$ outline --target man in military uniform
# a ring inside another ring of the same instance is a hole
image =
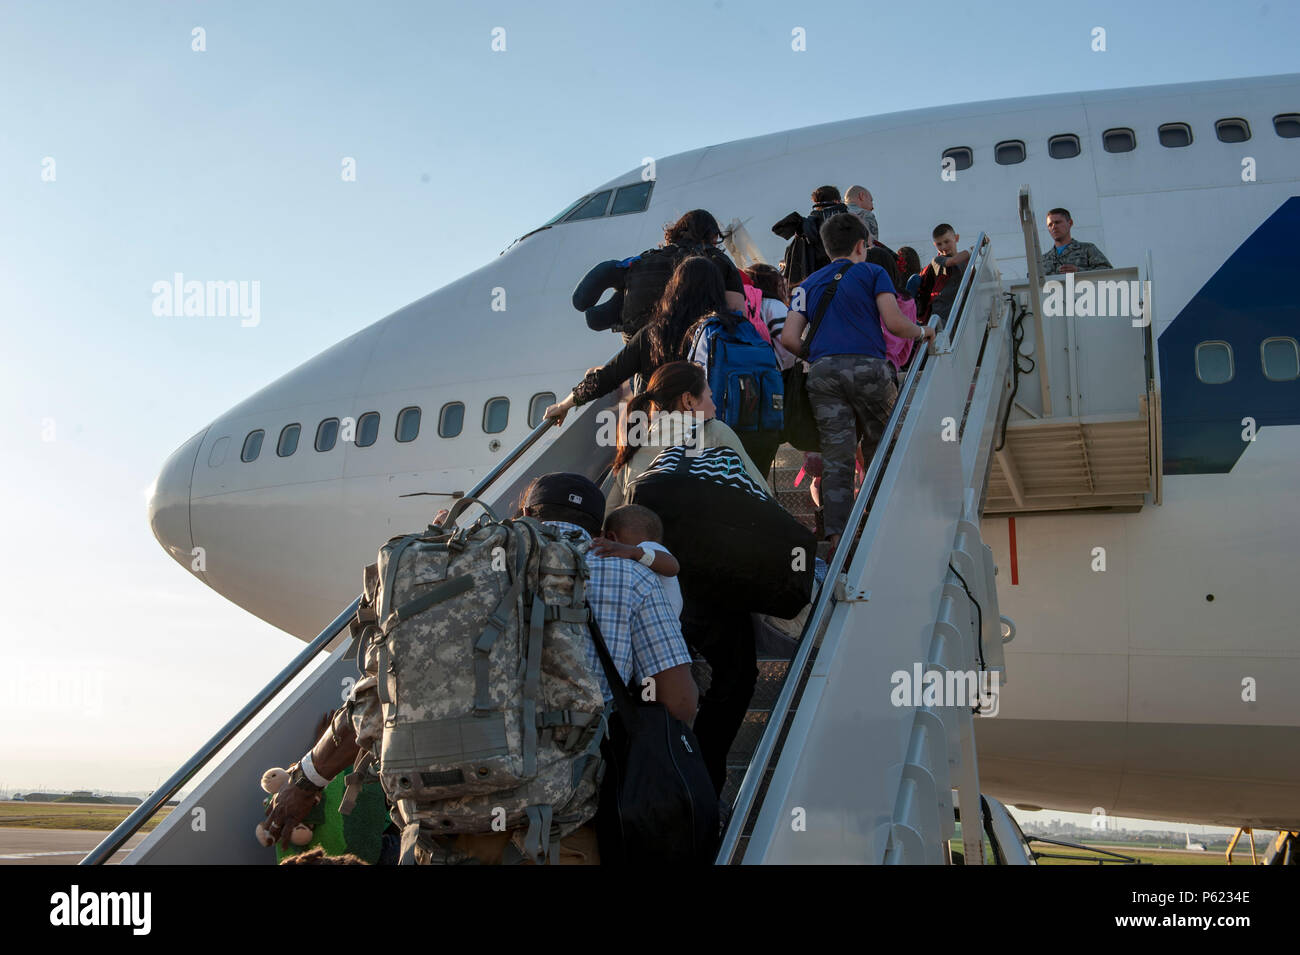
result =
[[[879,240],[879,230],[876,218],[874,214],[874,201],[871,193],[864,187],[860,185],[854,185],[847,190],[844,196],[849,212],[859,218],[867,228],[870,239],[870,244],[877,244]]]
[[[1054,242],[1054,247],[1043,254],[1041,261],[1042,274],[1047,275],[1113,268],[1105,256],[1094,244],[1072,239],[1071,232],[1073,223],[1069,211],[1059,207],[1048,211],[1046,222],[1047,228]]]

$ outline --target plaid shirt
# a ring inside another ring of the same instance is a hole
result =
[[[680,624],[669,605],[656,575],[640,563],[623,558],[597,557],[589,553],[586,559],[590,575],[587,585],[587,597],[619,674],[626,681],[634,678],[638,683],[644,678],[682,664],[690,664],[692,659],[681,633]],[[598,675],[606,701],[612,697],[592,641],[588,648],[588,661]],[[591,535],[577,525],[565,522],[546,522],[561,531],[577,533],[585,541],[590,541]]]

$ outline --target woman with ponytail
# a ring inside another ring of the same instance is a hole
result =
[[[767,494],[771,493],[764,477],[747,454],[737,433],[716,417],[716,409],[703,367],[693,362],[673,361],[658,368],[651,376],[646,390],[632,398],[627,407],[627,418],[619,436],[618,451],[613,464],[614,482],[607,496],[607,511],[623,504],[628,486],[647,469],[665,448],[683,444],[697,448],[727,447],[737,453],[750,479]]]
[[[644,481],[635,485],[633,494],[643,506],[651,506],[665,523],[664,539],[681,563],[680,583],[683,597],[681,629],[688,646],[707,660],[711,669],[710,686],[702,695],[693,728],[716,790],[720,793],[726,781],[726,756],[745,718],[757,681],[756,636],[751,612],[757,608],[718,599],[720,586],[715,582],[718,568],[731,568],[732,577],[745,577],[745,563],[759,549],[778,551],[784,568],[788,568],[789,550],[781,539],[739,540],[734,513],[729,516],[702,502],[701,494],[708,486],[697,478],[683,480],[666,497],[644,499]],[[768,509],[784,514],[771,498],[770,488],[745,451],[739,436],[718,418],[703,366],[693,362],[673,361],[656,369],[645,391],[629,404],[627,436],[623,435],[614,465],[614,482],[607,499],[607,509],[622,505],[632,484],[649,469],[661,452],[683,446],[704,451],[726,447],[734,452],[750,481],[767,496],[758,512]],[[715,488],[755,501],[746,491]]]

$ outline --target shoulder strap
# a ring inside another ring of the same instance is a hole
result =
[[[588,623],[591,636],[603,671],[612,694],[616,710],[620,714],[626,727],[634,717],[636,704],[619,673],[608,649],[594,611],[588,607]]]
[[[804,355],[809,354],[813,340],[830,303],[838,287],[839,282],[851,267],[853,263],[850,262],[838,270],[831,282],[821,297],[814,315],[811,321],[808,336],[804,343]]]

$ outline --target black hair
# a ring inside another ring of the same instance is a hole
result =
[[[639,527],[647,540],[662,542],[664,529],[662,520],[655,512],[646,507],[634,504],[629,504],[616,508],[605,516],[605,532],[611,531],[621,535],[624,531]]]
[[[900,276],[905,277],[921,272],[919,255],[915,249],[909,246],[903,246],[898,249],[899,267]]]
[[[955,233],[953,226],[947,223],[941,223],[932,230],[932,238],[936,239],[949,232]]]
[[[762,292],[764,298],[781,300],[780,286],[783,279],[781,271],[776,267],[766,263],[757,263],[744,270],[751,280],[752,284]]]
[[[649,337],[652,363],[659,365],[685,357],[682,352],[686,334],[699,320],[717,312],[726,312],[725,284],[721,270],[713,261],[703,256],[692,256],[684,259],[677,265],[666,287],[655,312],[648,323],[645,334]]]
[[[681,397],[687,393],[699,399],[703,394],[708,381],[703,366],[690,361],[673,361],[660,366],[650,377],[644,391],[632,397],[627,407],[627,417],[630,421],[635,414],[648,419],[651,405],[655,405],[660,411],[670,412],[676,410],[676,406]],[[622,430],[619,435],[619,446],[612,468],[615,473],[620,472],[634,456],[639,446],[633,444]]]
[[[713,246],[721,236],[721,230],[714,216],[704,209],[696,209],[685,213],[674,223],[664,229],[664,243],[668,244]]]
[[[1072,221],[1072,217],[1067,209],[1059,206],[1048,211],[1046,215],[1048,216],[1055,215],[1061,215]]]
[[[851,254],[859,241],[868,241],[868,234],[865,224],[856,216],[850,213],[839,213],[827,219],[820,229],[820,236],[827,254],[833,259],[847,257]]]
[[[842,201],[838,188],[832,185],[823,185],[813,190],[811,197],[814,204],[820,204],[838,202]]]
[[[867,262],[881,267],[887,274],[895,290],[899,292],[899,278],[897,272],[897,261],[895,256],[891,255],[889,251],[882,247],[874,246],[867,250],[866,257]]]

